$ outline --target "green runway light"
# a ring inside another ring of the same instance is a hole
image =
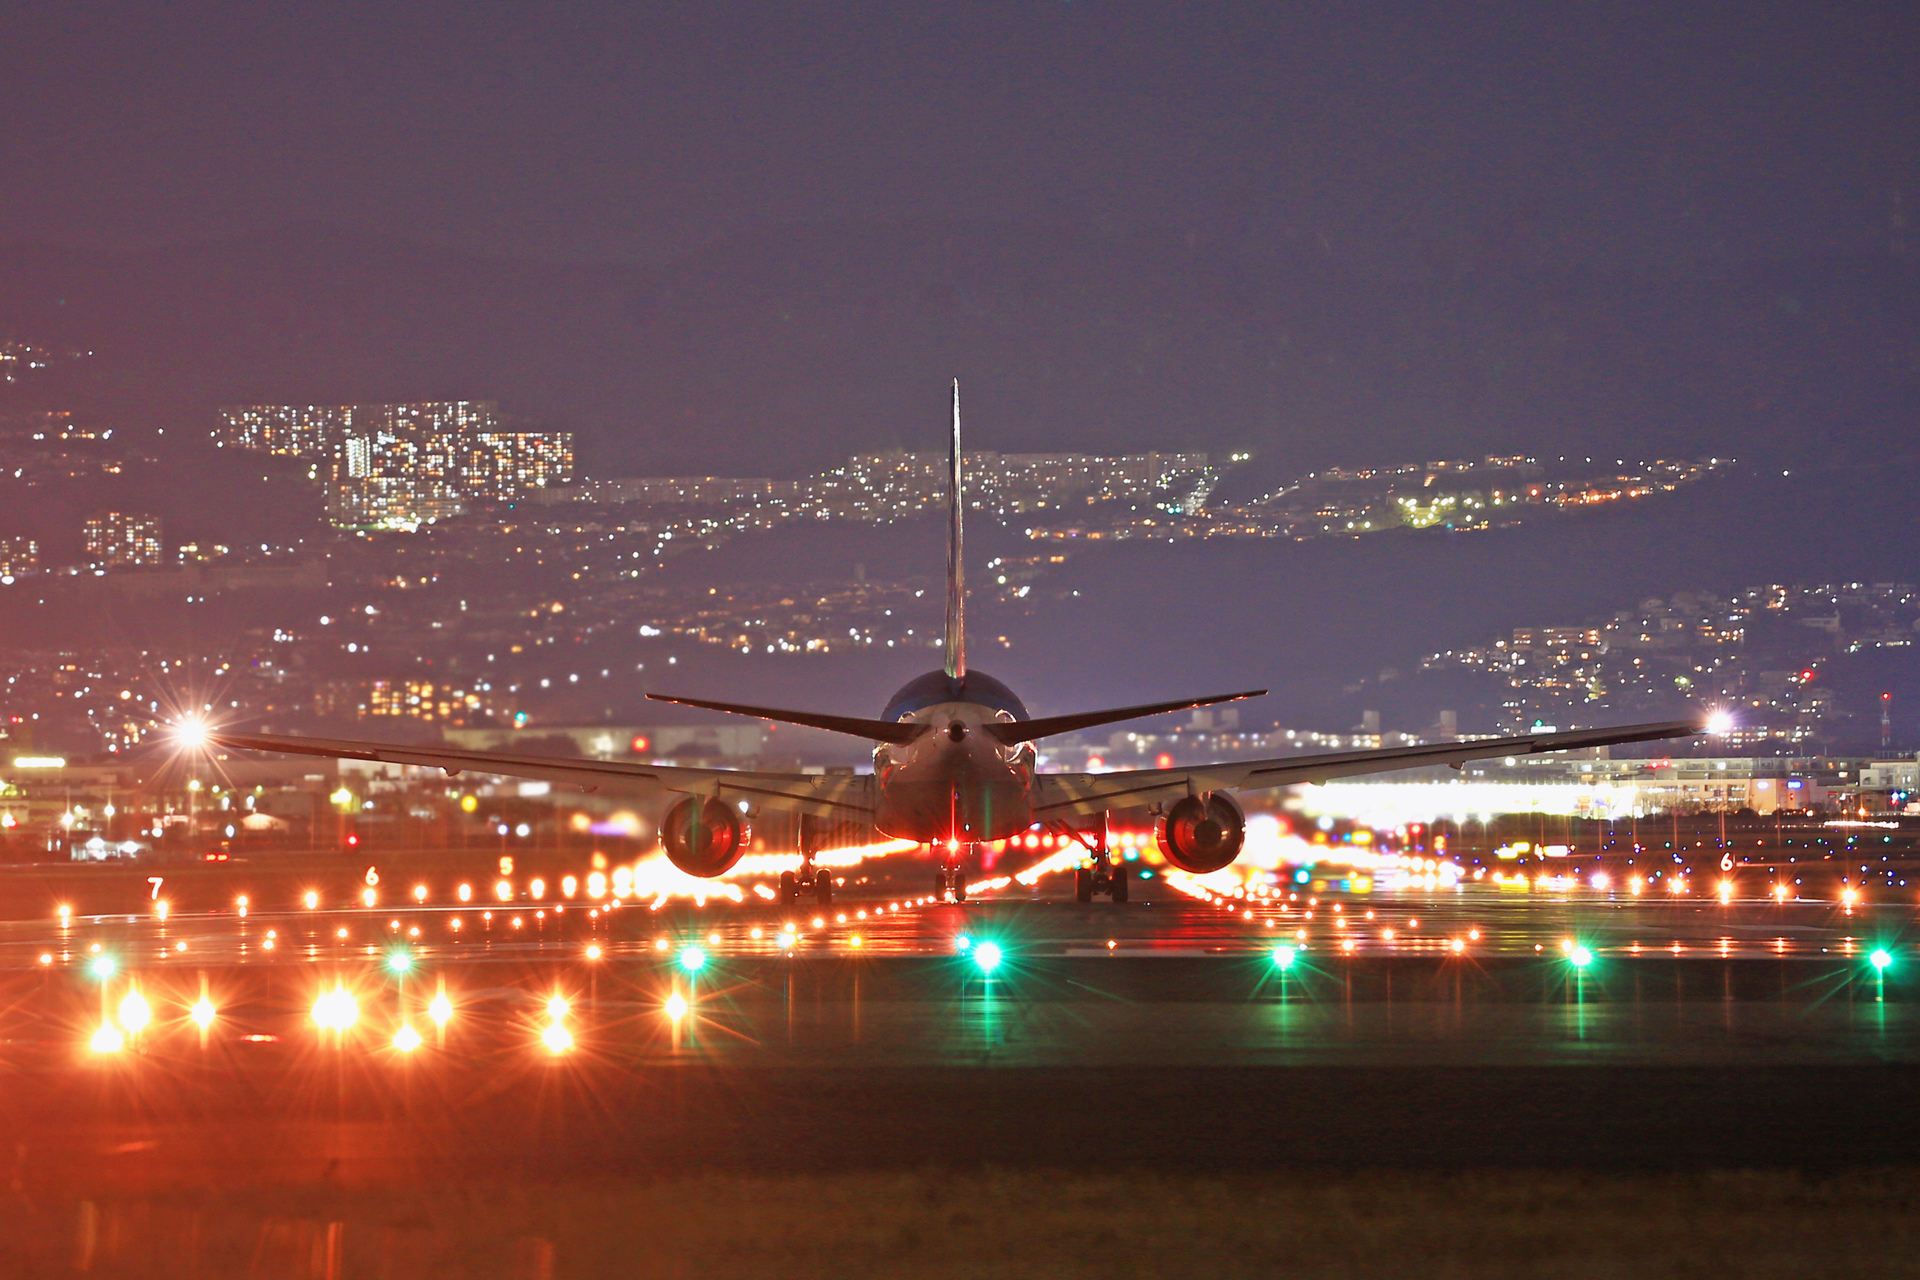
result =
[[[1002,950],[996,943],[985,942],[973,948],[973,956],[983,974],[991,974],[1002,960]]]
[[[955,945],[957,950],[963,953],[967,952],[972,946],[972,941],[967,935],[961,934],[955,940]]]
[[[1290,968],[1297,958],[1297,950],[1291,946],[1280,946],[1273,949],[1272,957],[1275,967],[1284,971]]]
[[[1593,955],[1589,948],[1582,946],[1575,946],[1569,953],[1569,960],[1578,969],[1584,969],[1592,963]]]
[[[706,962],[706,954],[700,946],[689,946],[683,950],[680,956],[680,964],[689,973],[699,972]]]
[[[404,950],[396,950],[389,953],[387,960],[387,966],[393,973],[403,973],[408,971],[412,964],[412,959],[409,953]]]
[[[117,964],[113,957],[103,954],[96,957],[89,965],[90,971],[97,977],[103,979],[109,978],[116,972]]]
[[[1892,964],[1892,956],[1886,949],[1882,948],[1873,951],[1868,959],[1877,972],[1883,972]]]

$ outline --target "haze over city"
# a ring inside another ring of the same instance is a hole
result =
[[[0,1262],[32,1274],[592,1276],[657,1256],[663,1273],[1116,1274],[1589,1266],[1660,1275],[1763,1257],[1852,1276],[1893,1261],[1911,1193],[1920,828],[1920,16],[1906,6],[971,4],[481,6],[423,3],[264,8],[110,3],[9,14],[0,66],[0,1051],[23,1206]]]

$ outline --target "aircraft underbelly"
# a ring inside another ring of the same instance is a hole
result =
[[[889,837],[937,844],[951,839],[969,843],[1003,839],[1026,830],[1031,822],[1030,787],[1020,772],[1007,768],[981,769],[962,767],[899,770],[882,781],[876,826]]]

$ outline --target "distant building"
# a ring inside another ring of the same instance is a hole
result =
[[[328,485],[329,520],[342,528],[411,528],[455,515],[471,501],[511,501],[530,492],[569,483],[573,470],[572,433],[506,430],[493,403],[485,400],[332,406],[225,406],[213,434],[217,445],[312,459],[311,477]]]
[[[89,560],[97,566],[108,568],[137,567],[158,567],[164,563],[161,521],[157,517],[130,513],[109,512],[86,519],[82,535]]]
[[[33,539],[25,537],[0,538],[0,577],[19,577],[38,570],[38,545]]]

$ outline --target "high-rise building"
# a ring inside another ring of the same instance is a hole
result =
[[[468,500],[510,501],[532,491],[567,483],[573,475],[572,433],[504,430],[495,405],[487,400],[337,406],[231,406],[223,409],[213,437],[222,445],[314,459],[313,478],[327,482],[330,518],[341,527],[411,528],[458,513]]]
[[[161,521],[156,517],[135,513],[108,512],[86,519],[83,532],[86,551],[91,562],[100,567],[157,567],[164,563]]]
[[[33,572],[38,568],[37,542],[27,537],[0,537],[0,577],[13,578]]]

